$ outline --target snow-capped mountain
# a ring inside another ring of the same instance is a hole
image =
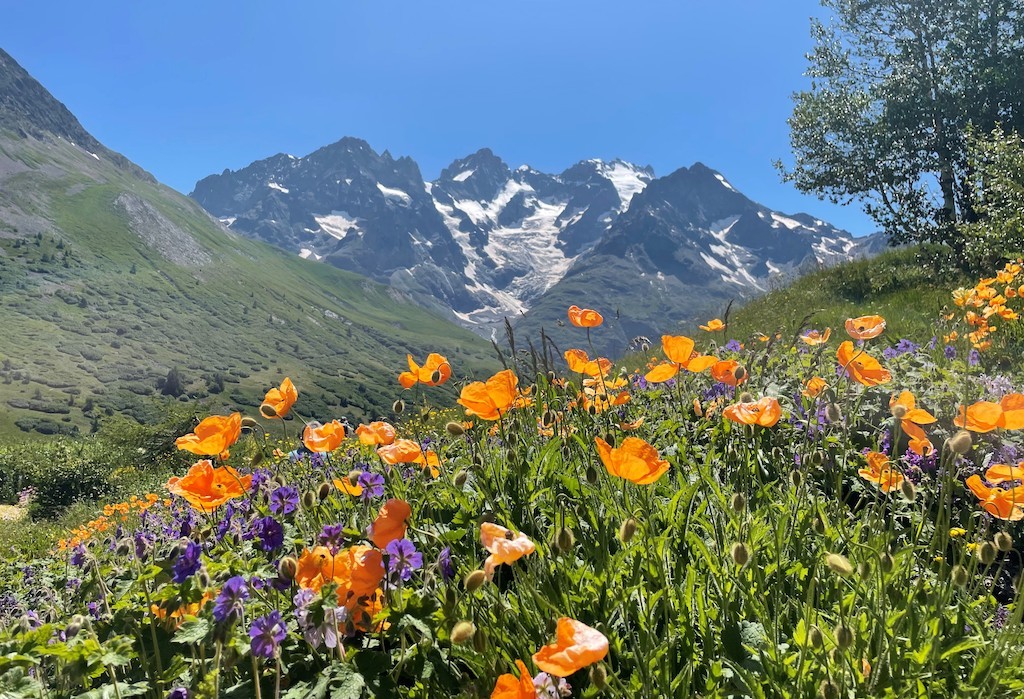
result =
[[[652,169],[621,161],[584,160],[557,174],[542,173],[526,165],[513,169],[487,148],[452,163],[432,182],[425,182],[413,160],[377,153],[364,141],[347,137],[302,158],[283,154],[200,180],[191,196],[235,231],[277,244],[295,253],[367,275],[418,295],[426,305],[444,309],[459,321],[486,334],[506,317],[519,320],[521,327],[552,326],[564,313],[563,302],[588,304],[605,297],[612,308],[644,303],[658,311],[630,328],[640,334],[657,332],[697,317],[723,299],[748,297],[764,292],[773,280],[874,252],[882,243],[877,237],[857,238],[807,214],[786,215],[747,199],[723,175],[699,163],[657,179]],[[675,298],[651,298],[653,292]]]

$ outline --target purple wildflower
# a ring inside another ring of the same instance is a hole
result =
[[[284,515],[293,512],[297,509],[299,501],[299,496],[298,489],[293,486],[280,486],[271,493],[269,505],[271,512],[278,515]]]
[[[184,582],[199,570],[200,564],[200,558],[202,550],[200,546],[194,542],[189,541],[184,551],[180,552],[176,558],[173,565],[173,574],[172,581],[179,584]]]
[[[251,650],[254,656],[268,658],[274,657],[278,652],[280,643],[285,639],[287,631],[279,611],[275,610],[268,614],[255,620],[250,627],[249,633],[251,640]]]
[[[189,694],[187,689],[183,687],[176,687],[169,692],[166,699],[189,699]]]
[[[571,687],[565,679],[553,676],[545,672],[541,672],[533,678],[533,684],[537,699],[560,699],[571,696]]]
[[[946,345],[943,351],[945,356],[947,360],[952,360],[956,358],[957,352],[955,348],[951,345]]]
[[[274,518],[270,516],[266,516],[256,520],[250,527],[249,531],[246,536],[248,538],[258,537],[260,541],[260,548],[266,552],[271,552],[282,546],[284,541],[284,533],[282,525]]]
[[[242,617],[244,602],[250,596],[245,579],[241,576],[234,576],[226,581],[216,599],[213,610],[213,617],[219,623],[232,623]]]
[[[73,566],[80,567],[85,563],[86,557],[86,549],[82,544],[78,544],[73,550],[70,561]]]
[[[725,344],[724,349],[728,351],[734,352],[738,352],[742,350],[741,344],[735,339],[731,339]]]
[[[412,542],[406,539],[400,539],[390,542],[384,550],[387,557],[387,566],[393,580],[407,581],[411,578],[413,571],[421,569],[423,561],[423,557]]]
[[[980,352],[976,349],[972,349],[968,355],[968,366],[977,366],[980,362]]]
[[[383,496],[385,491],[383,476],[369,471],[364,471],[357,477],[357,484],[363,488],[360,498],[366,501]]]
[[[438,558],[438,565],[442,578],[445,583],[451,582],[455,577],[455,567],[451,559],[451,550],[450,546],[446,546],[441,552]]]
[[[318,648],[323,645],[330,649],[336,648],[338,644],[338,629],[344,627],[348,617],[348,609],[314,605],[315,595],[310,589],[302,589],[293,597],[297,622],[305,640],[314,648]]]
[[[319,537],[319,543],[329,548],[332,555],[336,555],[344,546],[345,542],[344,527],[340,524],[328,524],[323,527]]]

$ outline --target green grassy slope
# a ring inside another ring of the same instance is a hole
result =
[[[954,274],[939,276],[916,261],[916,250],[899,248],[873,258],[828,268],[808,275],[732,311],[729,321],[729,337],[744,338],[759,332],[795,333],[805,317],[809,316],[808,327],[823,329],[829,327],[842,334],[846,318],[872,314],[882,315],[887,321],[886,336],[895,341],[902,337],[930,337],[942,307],[951,305],[950,291],[960,285],[974,283],[965,277]]]
[[[385,413],[400,390],[394,376],[405,367],[405,353],[445,352],[461,377],[493,369],[491,349],[483,340],[415,306],[392,289],[231,234],[186,198],[165,187],[142,180],[65,142],[47,143],[0,134],[0,435],[86,430],[103,414],[118,411],[140,415],[151,409],[158,384],[173,367],[180,371],[189,398],[212,397],[215,403],[255,406],[266,389],[290,374],[318,417],[343,415],[361,418]]]

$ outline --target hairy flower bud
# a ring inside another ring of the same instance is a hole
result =
[[[467,592],[473,592],[479,589],[483,585],[486,580],[486,573],[482,570],[478,569],[468,573],[464,579],[464,586]]]
[[[392,408],[393,412],[397,415],[402,414],[405,408],[405,402],[401,399],[397,399],[393,404]]]
[[[449,421],[445,426],[446,431],[452,436],[456,437],[461,436],[465,433],[465,429],[461,423],[453,421]]]
[[[1013,547],[1013,538],[1009,533],[1005,532],[998,532],[994,538],[994,542],[999,551],[1006,552],[1010,551]]]
[[[596,664],[591,667],[590,672],[590,683],[599,691],[604,690],[607,686],[607,672],[603,664]]]
[[[845,650],[849,648],[853,645],[855,638],[854,631],[849,627],[844,625],[840,625],[835,628],[834,633],[837,645],[840,649]]]
[[[794,488],[800,488],[802,484],[803,480],[803,476],[801,472],[797,469],[793,469],[790,473],[790,481]]]
[[[848,559],[843,555],[835,553],[830,553],[825,556],[825,563],[832,571],[844,577],[850,576],[853,572],[853,567]]]
[[[543,427],[547,428],[551,427],[554,423],[555,419],[555,414],[550,410],[545,410],[543,413],[541,418]]]
[[[303,494],[302,504],[305,509],[310,509],[316,504],[317,500],[317,495],[312,491],[308,491]]]
[[[743,494],[735,493],[730,500],[730,507],[735,513],[740,514],[746,509],[747,503],[747,499]]]
[[[892,556],[887,552],[883,552],[879,557],[879,567],[885,574],[891,573],[895,566],[895,562]]]
[[[462,645],[472,641],[477,630],[475,626],[471,621],[464,620],[457,623],[452,629],[450,637],[453,644],[458,645]]]
[[[565,526],[556,533],[555,543],[556,547],[560,552],[565,553],[571,551],[575,543],[573,531]]]
[[[318,488],[317,495],[318,499],[322,502],[326,500],[330,495],[334,484],[324,481]]]
[[[993,564],[995,560],[997,552],[996,547],[992,542],[986,541],[978,546],[976,550],[978,559],[982,564],[987,566]]]
[[[946,444],[950,450],[959,455],[964,455],[970,450],[972,443],[971,433],[965,430],[960,430],[952,437],[947,440]]]
[[[824,637],[819,627],[815,625],[811,625],[808,631],[808,640],[813,648],[820,649],[824,646]]]
[[[819,683],[818,696],[821,699],[839,699],[840,695],[840,689],[836,683],[828,679],[824,679]]]
[[[909,502],[914,502],[916,499],[916,488],[909,480],[905,479],[901,482],[900,488],[903,495]]]
[[[627,518],[620,526],[618,535],[623,544],[627,544],[632,539],[636,532],[638,527],[636,520],[632,518]]]
[[[733,375],[737,382],[738,383],[743,381],[748,375],[747,370],[741,365],[736,367],[733,371]]]
[[[241,429],[244,431],[250,431],[259,427],[259,423],[254,418],[246,416],[241,419]],[[263,404],[261,407],[261,413],[264,413],[268,417],[277,417],[277,412],[273,407],[267,404]],[[268,414],[268,409],[274,413],[272,414]]]
[[[812,467],[818,468],[821,467],[824,462],[824,456],[823,452],[819,451],[815,451],[810,454],[809,460]]]
[[[826,405],[826,418],[831,423],[840,422],[843,418],[842,412],[839,406],[833,402]]]
[[[465,484],[468,478],[468,472],[465,470],[459,470],[454,477],[454,483],[456,487],[461,489]]]
[[[965,587],[969,579],[968,571],[961,565],[955,565],[951,572],[951,579],[954,585],[958,587]]]
[[[754,401],[754,396],[749,392],[745,391],[739,394],[738,401],[742,403],[749,403]]]
[[[281,578],[288,580],[294,580],[297,570],[298,564],[296,559],[291,556],[287,556],[282,558],[278,565],[278,572]]]
[[[741,567],[746,565],[750,557],[750,553],[748,547],[742,542],[736,542],[731,545],[730,554],[733,561],[736,565]]]
[[[598,480],[598,474],[596,469],[592,466],[588,466],[585,476],[588,483],[592,484],[596,484]]]
[[[898,403],[893,405],[890,409],[891,414],[897,419],[901,420],[905,418],[907,414],[908,410],[906,406],[902,404]]]

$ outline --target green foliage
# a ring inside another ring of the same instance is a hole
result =
[[[965,264],[963,239],[954,224],[976,219],[976,201],[967,145],[970,127],[988,131],[1000,123],[1018,129],[1024,126],[1024,83],[1018,78],[1024,71],[1024,5],[1018,0],[896,0],[889,2],[822,0],[833,13],[832,23],[813,22],[814,50],[809,54],[811,87],[796,94],[790,125],[795,162],[791,170],[783,170],[784,178],[802,190],[840,202],[858,200],[895,243],[932,242],[940,244],[945,257],[957,265]]]
[[[1024,257],[1024,141],[1019,132],[1006,132],[1000,127],[987,134],[972,134],[969,143],[970,160],[975,176],[978,221],[964,224],[959,228],[966,240],[967,256],[972,269],[976,271],[998,268],[1002,262]]]

